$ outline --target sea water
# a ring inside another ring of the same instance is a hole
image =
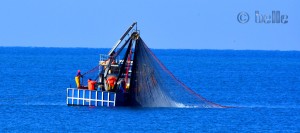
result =
[[[24,47],[0,47],[0,128],[0,132],[300,132],[300,51],[268,51],[234,50],[169,50],[153,49],[153,51],[166,67],[180,80],[203,97],[211,101],[232,108],[183,108],[153,108],[119,107],[108,108],[104,107],[66,106],[66,87],[75,86],[74,77],[79,68],[83,73],[98,65],[99,54],[107,53],[110,49],[68,48],[46,48]]]

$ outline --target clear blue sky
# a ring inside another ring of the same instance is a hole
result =
[[[207,49],[233,49],[288,50],[300,50],[300,1],[296,0],[275,0],[269,1],[253,0],[227,1],[205,0],[175,0],[171,1],[161,0],[152,1],[130,0],[121,1],[111,0],[102,1],[100,0],[0,0],[0,46],[26,46],[49,47],[83,47],[106,48],[111,48],[131,23],[137,21],[138,27],[141,31],[141,35],[149,47],[166,49],[164,48]],[[272,15],[272,11],[280,11],[280,13],[288,16],[288,24],[268,24],[255,22],[255,11],[259,11],[260,14],[267,15]],[[248,23],[242,24],[237,21],[237,15],[242,11],[248,12],[250,19]]]

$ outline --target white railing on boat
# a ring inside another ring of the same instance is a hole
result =
[[[116,93],[114,92],[100,91],[83,89],[71,88],[67,88],[67,105],[72,105],[91,106],[103,106],[114,107],[116,104]]]

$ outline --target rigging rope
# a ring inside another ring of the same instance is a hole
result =
[[[83,76],[92,72],[94,72],[94,71],[99,69],[99,65],[96,66],[92,69],[82,74],[82,76]]]

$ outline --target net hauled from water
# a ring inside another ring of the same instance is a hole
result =
[[[223,106],[217,104],[209,101],[192,90],[185,85],[174,76],[158,59],[147,46],[143,40],[140,38],[136,40],[134,56],[133,71],[132,75],[131,88],[131,93],[137,104],[144,107],[188,107],[211,108],[222,108]]]

